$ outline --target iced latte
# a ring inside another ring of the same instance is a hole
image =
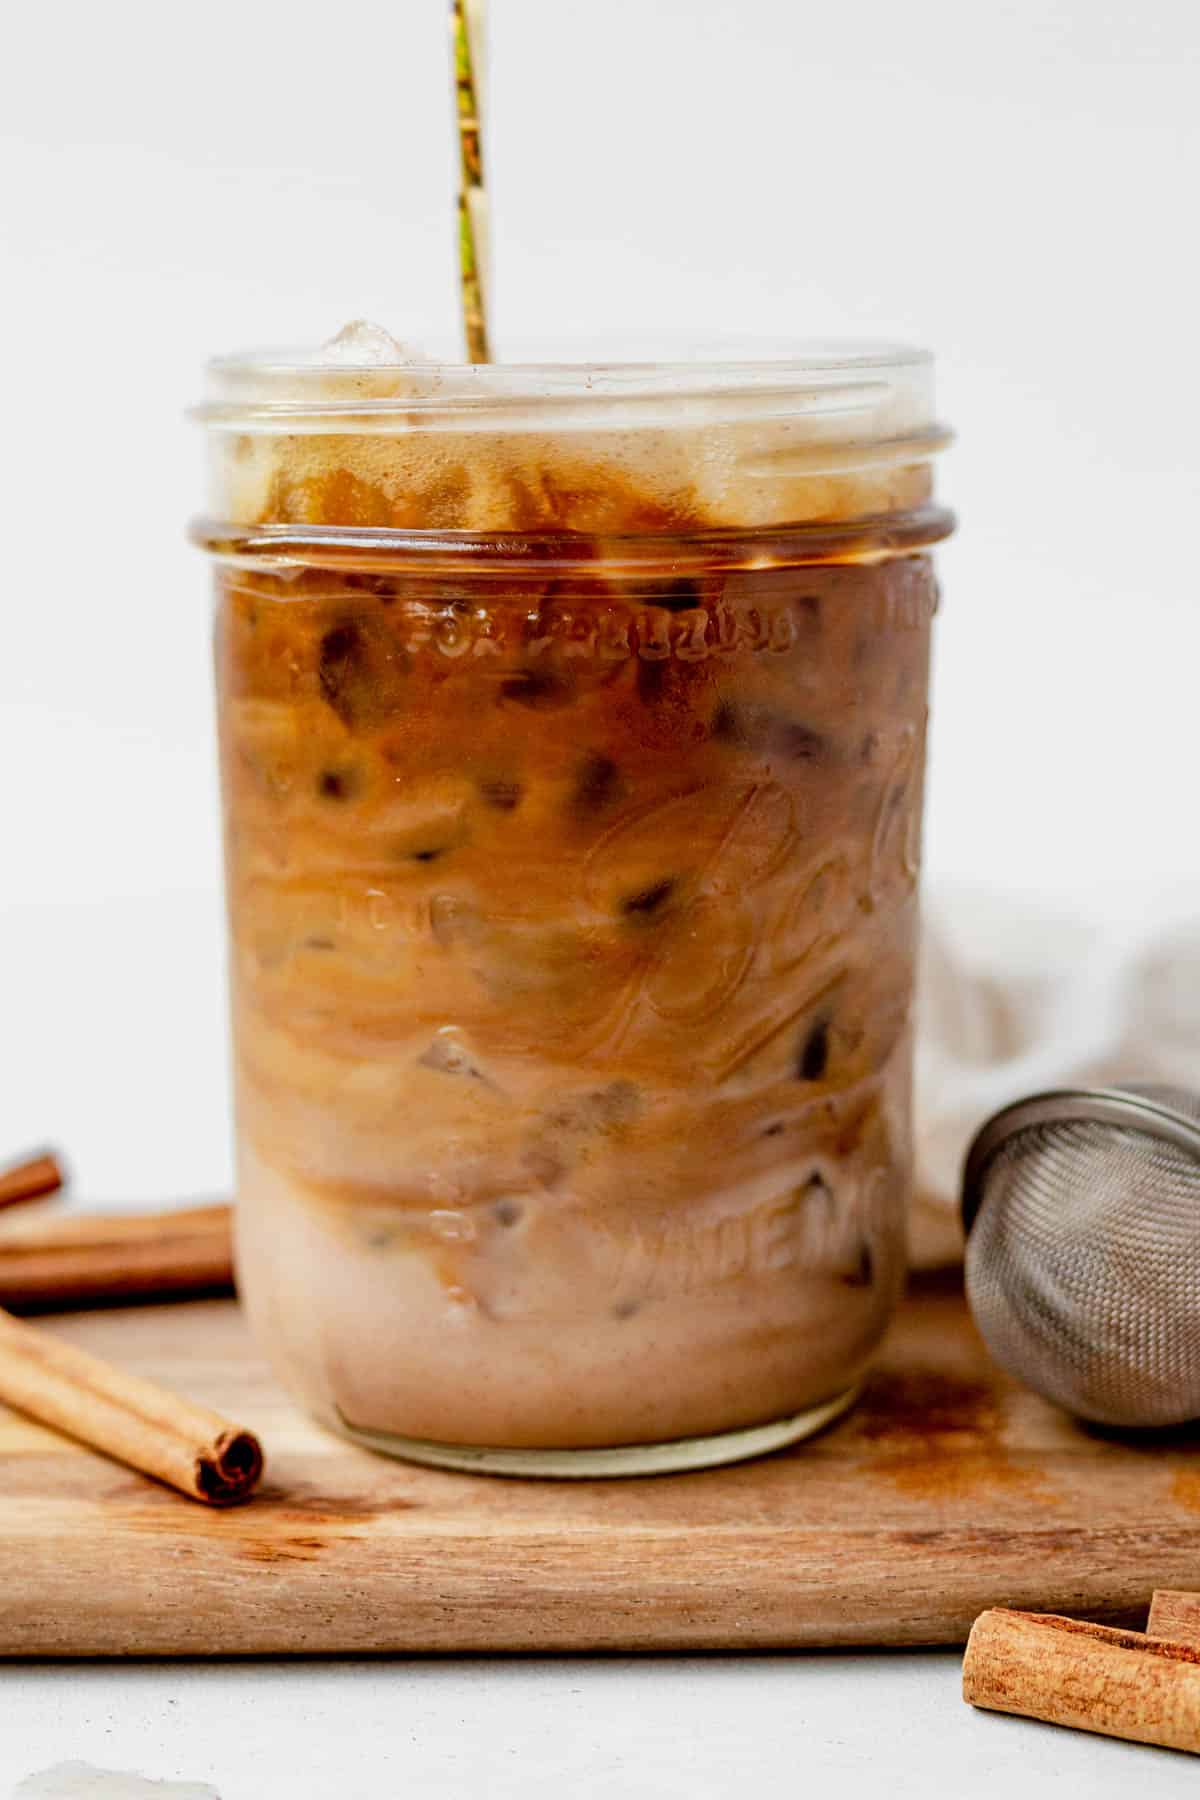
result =
[[[775,1446],[815,1428],[850,1399],[888,1320],[902,1277],[910,1160],[910,1022],[933,575],[927,547],[949,527],[931,500],[928,362],[884,349],[760,365],[454,370],[409,363],[370,332],[340,360],[217,364],[211,389],[212,515],[200,534],[217,559],[217,665],[233,979],[239,1159],[239,1283],[256,1330],[293,1390],[330,1424],[396,1453],[462,1466],[558,1474],[696,1466]]]

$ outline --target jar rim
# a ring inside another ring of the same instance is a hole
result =
[[[672,429],[764,419],[803,421],[810,430],[875,438],[929,427],[932,420],[932,355],[924,349],[886,340],[827,340],[753,346],[755,354],[697,354],[681,360],[676,345],[664,360],[533,361],[479,365],[445,362],[329,362],[317,348],[246,351],[214,358],[206,367],[205,398],[191,416],[217,430],[387,432],[393,430],[471,431]]]

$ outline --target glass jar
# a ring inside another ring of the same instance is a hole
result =
[[[952,523],[932,502],[931,456],[946,440],[932,419],[929,358],[893,347],[832,347],[760,363],[466,368],[322,365],[316,357],[230,359],[212,366],[207,404],[212,514],[194,533],[215,558],[217,670],[236,1060],[239,1287],[255,1330],[287,1384],[320,1418],[359,1441],[418,1461],[504,1473],[586,1475],[704,1467],[780,1446],[814,1431],[850,1403],[900,1293],[911,1172],[910,1033],[930,623],[937,596],[928,548]]]

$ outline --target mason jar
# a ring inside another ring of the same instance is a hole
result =
[[[316,354],[225,359],[211,366],[204,417],[211,453],[209,516],[194,531],[212,557],[236,1073],[238,1285],[255,1331],[288,1387],[322,1420],[360,1442],[416,1461],[509,1474],[587,1475],[697,1468],[776,1448],[817,1430],[851,1402],[900,1294],[911,1171],[911,1020],[934,545],[952,521],[933,501],[931,459],[947,438],[933,420],[929,357],[903,348],[817,345],[762,362],[468,367],[324,364]]]

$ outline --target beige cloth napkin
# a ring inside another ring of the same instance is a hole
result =
[[[974,1131],[993,1110],[1026,1094],[1062,1084],[1107,1085],[1133,1079],[1171,1082],[1200,1091],[1200,896],[1174,891],[1127,899],[1120,917],[1104,922],[1065,917],[1008,897],[967,891],[939,896],[927,903],[919,980],[916,1076],[917,1188],[910,1225],[911,1258],[917,1268],[949,1263],[961,1257],[958,1192],[963,1156]]]

